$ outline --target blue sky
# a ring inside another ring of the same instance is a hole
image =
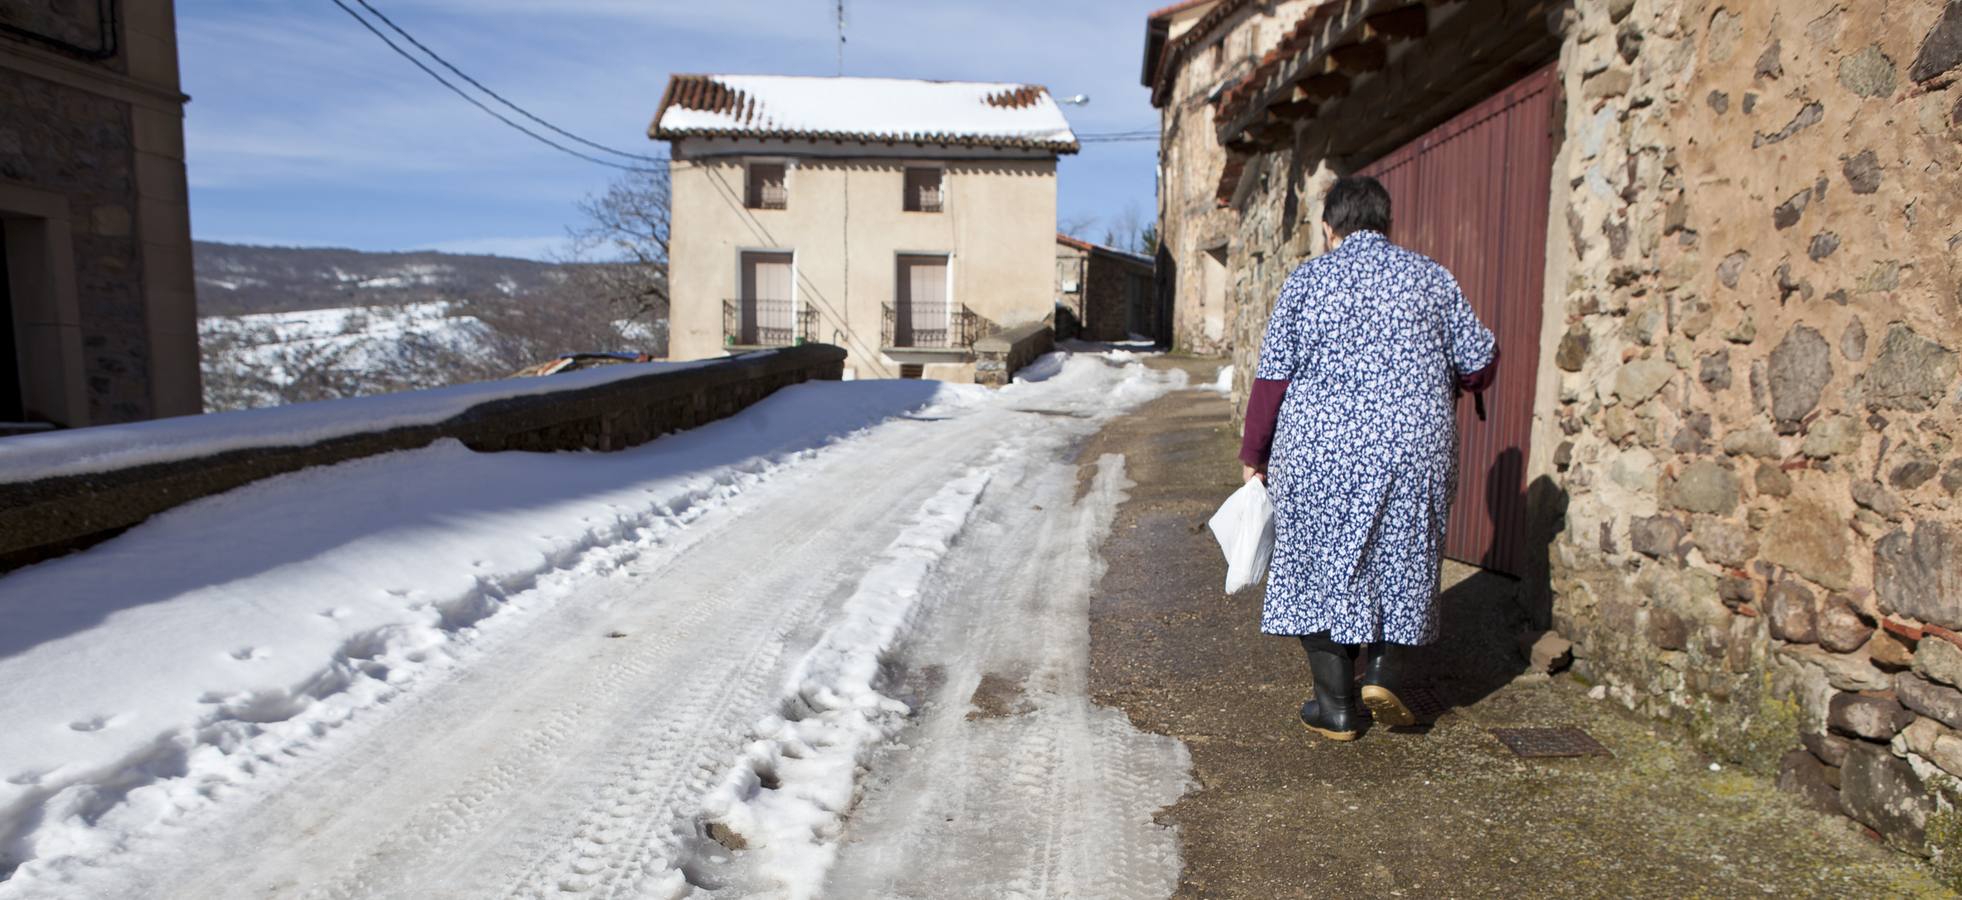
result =
[[[602,190],[615,173],[541,146],[471,107],[390,51],[328,0],[177,0],[181,65],[187,94],[186,133],[194,235],[199,239],[376,250],[434,249],[549,257],[578,218],[577,199]],[[674,72],[836,74],[834,0],[369,0],[373,5],[476,79],[563,128],[628,151],[666,150],[644,133],[669,75]],[[1088,94],[1092,102],[1065,110],[1079,133],[1151,129],[1158,121],[1138,80],[1145,15],[1159,0],[848,0],[845,73],[855,75],[1043,83],[1058,95]],[[1067,221],[1095,218],[1092,237],[1128,209],[1147,222],[1153,210],[1155,142],[1092,144],[1060,165],[1059,216]]]

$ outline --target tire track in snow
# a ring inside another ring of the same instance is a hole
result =
[[[237,832],[218,840],[244,857],[178,887],[180,897],[300,892],[299,884],[319,885],[313,896],[537,896],[579,886],[604,896],[627,896],[674,883],[672,864],[691,838],[702,798],[782,684],[786,645],[836,607],[857,562],[875,554],[899,528],[891,510],[917,504],[944,480],[945,469],[907,465],[924,453],[944,462],[983,458],[993,450],[1005,414],[983,408],[940,422],[896,422],[831,456],[760,487],[742,505],[677,533],[676,547],[651,547],[596,588],[620,594],[603,602],[561,602],[562,609],[527,625],[523,646],[507,644],[437,691],[425,692],[332,767],[334,773],[270,804],[330,810],[351,805],[347,784],[381,785],[397,815],[338,816],[273,813],[260,817],[267,831],[284,832],[282,819],[320,830],[318,839],[284,847],[243,849]],[[536,718],[505,712],[453,736],[462,775],[388,765],[387,757],[437,758],[426,737],[457,730],[460,711],[510,705],[513,697],[538,710]],[[569,646],[581,653],[631,649],[629,656],[595,666],[556,660],[542,648]],[[834,482],[866,485],[824,506],[797,503],[799,495]],[[615,784],[623,776],[630,783],[667,778],[638,796]],[[616,624],[632,633],[620,643],[593,638]],[[525,725],[513,748],[499,721]],[[747,548],[765,548],[770,565],[758,566]],[[485,763],[473,766],[470,753],[486,749]]]
[[[1033,533],[1042,553],[1010,571],[991,566],[985,555],[962,556],[941,574],[952,587],[992,578],[993,590],[983,599],[956,588],[921,629],[931,635],[906,653],[906,666],[943,666],[948,674],[898,748],[874,759],[873,775],[826,888],[828,896],[862,898],[1136,898],[1169,896],[1179,873],[1175,832],[1152,823],[1152,814],[1184,793],[1189,762],[1177,741],[1135,731],[1120,712],[1095,706],[1088,698],[1087,599],[1103,569],[1095,552],[1124,496],[1121,457],[1103,459],[1087,496],[1072,508],[1075,473],[1051,454],[1035,453],[1025,491],[1012,492],[1016,502],[994,501],[977,513],[1005,533]],[[968,718],[970,696],[985,674],[1019,673],[1020,702],[1000,717]]]

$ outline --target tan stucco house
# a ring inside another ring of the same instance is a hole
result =
[[[848,377],[973,379],[973,341],[1000,329],[1042,320],[1053,313],[1056,158],[1079,148],[1071,128],[1047,90],[1037,85],[833,77],[677,75],[670,80],[649,134],[672,145],[671,356],[694,359],[812,340],[846,348]]]

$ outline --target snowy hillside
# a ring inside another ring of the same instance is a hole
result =
[[[452,301],[434,301],[394,306],[371,306],[229,316],[211,316],[199,319],[208,411],[282,405],[295,387],[310,387],[337,397],[448,385],[464,373],[481,374],[485,367],[478,362],[494,356],[496,334],[479,317],[459,313]]]
[[[519,297],[550,293],[567,283],[566,265],[502,257],[431,252],[379,253],[337,248],[270,247],[199,241],[193,245],[200,315],[232,315],[356,306],[389,305],[471,297]]]
[[[521,368],[570,352],[635,352],[661,355],[665,349],[665,320],[640,318],[597,295],[599,267],[434,252],[372,253],[341,249],[261,247],[200,242],[195,246],[206,411],[222,411],[394,392],[504,377]]]

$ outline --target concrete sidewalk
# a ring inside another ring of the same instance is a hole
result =
[[[1297,642],[1257,634],[1259,591],[1222,597],[1224,563],[1203,523],[1240,478],[1228,401],[1210,392],[1184,390],[1109,425],[1082,451],[1086,465],[1108,452],[1123,453],[1133,486],[1103,552],[1109,567],[1091,606],[1092,690],[1098,702],[1123,709],[1141,729],[1176,736],[1190,746],[1197,786],[1160,818],[1180,828],[1185,867],[1178,896],[1271,898],[1320,896],[1487,897],[1949,896],[1918,861],[1878,847],[1846,819],[1813,812],[1763,778],[1702,759],[1665,723],[1638,718],[1610,701],[1589,699],[1587,686],[1571,676],[1526,675],[1514,639],[1526,625],[1509,578],[1450,563],[1443,600],[1447,639],[1426,661],[1425,678],[1448,709],[1432,728],[1399,732],[1376,728],[1349,745],[1314,738],[1295,719],[1311,683]],[[1509,726],[1579,726],[1613,753],[1612,758],[1519,759],[1488,731]],[[1186,368],[1196,383],[1211,381],[1219,362],[1164,358],[1152,364]]]

